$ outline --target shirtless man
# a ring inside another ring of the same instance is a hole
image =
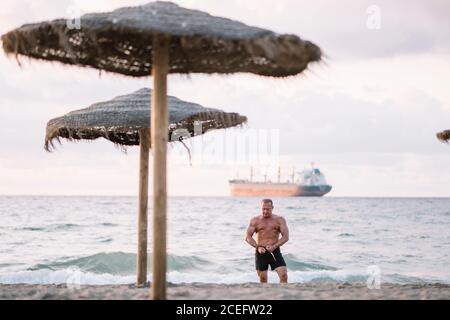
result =
[[[276,271],[280,279],[280,283],[287,283],[287,270],[286,265],[279,248],[289,240],[289,231],[285,219],[280,216],[272,214],[273,206],[273,201],[270,199],[262,199],[262,210],[261,214],[252,218],[247,229],[245,239],[250,245],[256,249],[255,254],[255,260],[256,270],[261,283],[267,283],[268,265],[270,265],[272,270]],[[253,234],[257,232],[257,242],[253,238]],[[281,233],[281,238],[279,237]]]

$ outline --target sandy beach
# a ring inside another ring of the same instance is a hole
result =
[[[285,285],[273,284],[262,285],[253,283],[224,285],[220,284],[168,284],[168,300],[224,300],[228,299],[251,300],[296,300],[329,299],[333,300],[348,299],[386,299],[391,300],[446,299],[450,299],[450,285],[442,284],[409,284],[405,285],[393,284],[382,284],[380,289],[369,290],[365,284],[337,284],[327,283],[289,284]],[[127,300],[146,299],[150,296],[148,288],[137,288],[133,285],[84,286],[77,288],[67,287],[67,285],[35,285],[16,284],[12,285],[0,285],[0,299],[25,299],[38,300],[42,299],[51,300],[69,299],[98,300]]]

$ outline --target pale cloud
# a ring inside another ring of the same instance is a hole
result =
[[[227,1],[212,1],[180,0],[179,3],[190,7],[206,10],[212,13],[231,17],[249,24],[267,28],[282,33],[293,33],[317,43],[329,57],[350,60],[364,58],[393,56],[399,54],[412,54],[436,51],[450,52],[450,48],[447,40],[450,36],[450,21],[448,17],[450,4],[447,0],[417,1],[362,0],[358,1],[346,0],[337,2],[328,0],[289,0],[277,1],[267,0],[241,1],[237,0]],[[377,5],[381,13],[381,24],[380,29],[374,30],[367,29],[368,7]]]

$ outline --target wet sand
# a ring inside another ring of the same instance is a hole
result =
[[[168,299],[173,300],[221,300],[225,299],[254,300],[299,300],[304,299],[308,300],[315,299],[409,299],[450,299],[450,285],[442,284],[409,284],[405,285],[393,284],[382,284],[380,289],[368,289],[365,283],[361,284],[312,283],[304,284],[258,284],[252,283],[223,285],[225,284],[213,284],[195,283],[193,284],[169,284],[167,289]],[[15,284],[13,285],[0,285],[0,299],[49,299],[54,300],[67,299],[72,300],[76,299],[93,300],[122,300],[149,299],[149,288],[137,288],[133,285],[117,285],[95,286],[67,287],[67,285],[37,285]]]

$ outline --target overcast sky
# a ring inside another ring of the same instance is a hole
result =
[[[450,146],[437,142],[436,132],[450,128],[450,1],[344,1],[254,0],[239,1],[199,0],[174,1],[182,6],[197,9],[282,33],[292,33],[320,45],[325,55],[324,62],[312,65],[303,75],[282,80],[244,74],[228,76],[211,75],[169,76],[169,94],[185,100],[246,115],[250,119],[246,128],[206,134],[189,142],[194,158],[191,166],[183,146],[170,145],[169,172],[169,195],[228,195],[228,179],[248,175],[249,162],[232,160],[237,147],[224,141],[238,141],[236,137],[269,132],[276,141],[276,155],[255,162],[256,172],[260,174],[266,171],[274,176],[279,162],[286,176],[293,167],[300,170],[313,161],[325,174],[333,189],[329,196],[450,196]],[[0,194],[117,195],[137,195],[138,148],[131,148],[124,154],[107,141],[64,143],[51,154],[44,152],[43,143],[46,122],[53,117],[151,85],[151,78],[135,79],[107,74],[99,75],[99,71],[21,59],[22,67],[0,52]],[[0,34],[26,23],[68,16],[75,7],[79,12],[108,11],[119,7],[141,4],[148,1],[104,0],[55,1],[3,0],[0,15]],[[373,25],[374,10],[380,13],[379,25]]]

